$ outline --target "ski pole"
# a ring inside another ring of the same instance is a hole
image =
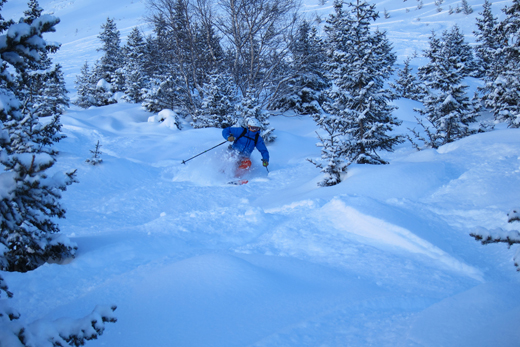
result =
[[[228,141],[226,140],[219,144],[200,153],[186,160],[184,160],[183,159],[182,164],[187,164],[185,163],[207,152],[217,147],[222,145]]]
[[[265,163],[267,162],[262,159],[262,161],[264,165],[264,166],[266,169],[268,174],[269,174],[269,170],[267,166],[269,164],[266,165]]]

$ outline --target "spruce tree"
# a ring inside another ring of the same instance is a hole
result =
[[[418,81],[416,77],[412,72],[412,68],[410,67],[411,57],[407,57],[404,62],[403,68],[398,71],[397,75],[398,77],[395,83],[389,83],[395,90],[398,96],[403,98],[407,98],[413,100],[420,101],[424,95],[424,91]]]
[[[118,102],[114,97],[114,93],[125,90],[125,84],[123,64],[124,64],[122,50],[120,46],[120,34],[113,19],[107,18],[107,22],[101,26],[103,30],[98,37],[104,45],[97,50],[104,52],[103,56],[97,61],[91,70],[86,61],[75,81],[77,92],[77,99],[74,103],[79,106],[85,108],[92,106],[104,106]]]
[[[329,47],[328,56],[328,61],[325,66],[336,88],[329,89],[328,96],[333,101],[325,102],[324,107],[325,111],[332,115],[341,116],[345,120],[344,134],[347,138],[342,152],[349,163],[367,164],[383,164],[388,163],[377,155],[378,150],[392,151],[394,146],[403,141],[401,136],[388,134],[401,122],[391,115],[395,107],[389,103],[396,96],[389,90],[384,88],[384,84],[389,78],[393,71],[393,65],[396,59],[395,55],[391,50],[391,46],[384,32],[370,30],[370,23],[379,18],[374,6],[362,1],[349,5],[349,12],[343,12],[343,1],[337,0],[335,4],[336,14],[330,17],[325,28]]]
[[[175,110],[181,108],[186,100],[187,91],[183,87],[184,85],[180,79],[180,76],[176,75],[166,75],[166,74],[157,78],[151,80],[150,87],[145,92],[143,96],[144,99],[142,105],[148,112],[157,113],[165,109]]]
[[[49,114],[62,114],[66,111],[64,110],[69,107],[70,100],[68,96],[68,90],[66,89],[66,85],[63,71],[62,70],[62,66],[60,64],[56,64],[49,74],[47,81],[48,84],[43,93],[48,101],[47,105],[51,105]]]
[[[424,108],[415,110],[425,118],[417,118],[418,122],[424,129],[426,137],[422,136],[419,132],[412,130],[415,136],[424,142],[427,147],[435,148],[462,138],[476,132],[470,129],[470,124],[476,121],[477,112],[473,107],[466,93],[468,86],[462,83],[463,79],[468,73],[464,62],[470,60],[466,55],[465,43],[460,41],[461,33],[456,25],[449,31],[444,31],[442,36],[439,40],[433,32],[430,38],[430,49],[426,50],[425,54],[430,60],[427,65],[419,68],[419,75],[428,90],[422,101]]]
[[[190,108],[191,103],[191,91],[186,89],[186,83],[181,72],[181,67],[178,61],[176,54],[175,42],[170,38],[171,31],[166,20],[159,16],[154,21],[154,36],[148,37],[146,45],[149,53],[146,57],[144,70],[149,79],[149,83],[144,92],[142,105],[147,111],[157,113],[164,109],[177,110],[184,112]]]
[[[33,113],[38,117],[49,117],[57,115],[62,115],[69,106],[70,100],[68,96],[68,92],[65,85],[64,75],[60,64],[55,64],[54,67],[45,74],[44,84],[43,84],[38,96],[35,101]]]
[[[503,9],[506,18],[498,24],[494,31],[494,36],[501,46],[496,49],[493,57],[494,62],[490,71],[485,78],[486,82],[485,91],[487,94],[483,98],[485,106],[493,113],[496,121],[507,123],[509,127],[516,128],[520,128],[520,21],[520,0],[513,0],[512,5]]]
[[[326,76],[326,72],[322,67],[326,59],[325,53],[322,42],[315,27],[312,27],[308,21],[303,21],[300,25],[296,36],[291,46],[292,60],[290,66],[291,72],[291,76],[286,83],[284,94],[279,100],[273,103],[273,106],[284,111],[291,109],[299,114],[306,115],[311,115],[321,111],[321,105],[324,100],[323,91],[328,88],[330,84]]]
[[[318,134],[322,155],[320,160],[309,160],[326,174],[324,180],[318,184],[322,186],[333,185],[340,182],[342,173],[346,172],[348,166],[353,163],[364,164],[387,164],[376,152],[380,150],[392,151],[394,146],[403,141],[402,136],[389,134],[400,122],[391,114],[394,108],[389,103],[396,95],[384,87],[384,83],[391,75],[396,57],[384,32],[370,30],[370,23],[379,18],[374,6],[360,0],[356,4],[350,3],[346,12],[342,0],[336,0],[334,4],[335,13],[330,15],[325,26],[327,53],[325,68],[334,86],[326,92],[328,99],[323,106],[325,113],[312,115],[322,132]]]
[[[475,74],[478,74],[477,70],[477,63],[475,60],[473,50],[471,46],[466,42],[463,34],[460,29],[458,25],[454,25],[451,30],[449,34],[449,41],[451,45],[451,50],[455,51],[453,57],[457,59],[456,65],[457,63],[460,67],[459,71],[461,72],[463,77],[475,76]]]
[[[131,102],[138,103],[142,102],[144,98],[143,95],[145,90],[148,85],[148,79],[144,70],[146,50],[147,46],[143,36],[137,27],[135,27],[128,37],[127,43],[123,50],[125,55],[124,74],[124,87],[125,99]]]
[[[93,97],[95,86],[93,82],[94,79],[92,75],[91,70],[89,67],[88,62],[85,62],[80,71],[80,74],[76,76],[75,84],[77,92],[77,99],[73,103],[78,106],[84,108],[88,108],[95,105],[95,101]]]
[[[423,56],[429,59],[429,63],[419,68],[418,75],[422,81],[423,76],[433,74],[439,69],[438,65],[442,63],[445,59],[444,55],[448,52],[450,56],[450,66],[456,68],[461,78],[472,76],[477,69],[477,64],[474,59],[472,47],[465,41],[464,36],[457,25],[454,25],[450,31],[444,31],[442,37],[438,38],[433,30],[429,40],[429,48],[425,50]]]
[[[500,47],[499,42],[495,36],[495,32],[498,21],[497,17],[493,16],[491,7],[492,3],[488,0],[485,0],[483,7],[483,11],[478,14],[481,16],[476,18],[476,25],[477,29],[473,32],[477,43],[478,43],[475,47],[475,53],[477,60],[478,72],[480,77],[484,76],[492,67],[496,50]]]
[[[342,114],[329,114],[325,113],[317,113],[312,116],[323,135],[317,132],[317,136],[320,141],[317,145],[321,148],[321,159],[306,159],[320,169],[325,176],[323,180],[317,183],[322,187],[335,185],[341,182],[341,174],[346,173],[349,163],[344,158],[345,154],[344,149],[346,147],[345,134],[346,120]]]
[[[103,45],[97,50],[103,52],[103,55],[98,62],[95,70],[98,80],[103,79],[112,84],[116,78],[116,71],[123,66],[123,57],[121,47],[120,33],[113,19],[107,18],[107,21],[101,27],[102,30],[98,36]]]
[[[63,114],[63,109],[69,106],[68,99],[62,72],[61,67],[57,68],[51,61],[50,54],[54,53],[59,49],[59,45],[53,44],[46,44],[44,48],[39,52],[40,58],[36,60],[28,60],[24,68],[20,72],[17,82],[18,86],[15,91],[16,95],[22,101],[22,113],[26,115],[31,114],[37,117],[44,117]],[[43,11],[36,0],[31,0],[28,4],[29,9],[25,11],[21,22],[31,25],[40,17]],[[62,74],[58,76],[60,80],[56,80],[58,74]],[[59,108],[60,112],[55,112]]]
[[[192,8],[188,0],[168,0],[166,8],[162,2],[151,0],[151,20],[155,28],[158,49],[161,49],[161,61],[167,65],[167,71],[161,75],[155,85],[163,84],[168,78],[170,83],[176,83],[181,84],[172,88],[184,93],[176,97],[177,107],[181,107],[191,114],[200,106],[200,96],[203,96],[203,86],[205,78],[210,71],[203,71],[203,67],[210,63],[214,49],[214,42],[203,41],[204,43],[198,42],[199,39],[206,39],[214,34],[211,28],[202,26],[192,12]],[[210,59],[210,62],[204,62],[203,59]],[[166,104],[170,102],[165,100]]]
[[[42,145],[50,145],[59,141],[65,137],[60,131],[62,126],[60,119],[61,116],[69,106],[69,99],[65,85],[64,77],[60,64],[56,64],[53,69],[47,72],[44,76],[44,83],[37,96],[34,101],[33,108],[30,112],[36,119],[40,118],[45,123],[41,125]]]
[[[471,7],[468,3],[467,0],[462,0],[462,12],[467,15],[473,13],[473,9]]]
[[[92,91],[91,89],[92,94],[90,95],[93,101],[93,106],[104,106],[112,104],[117,103],[117,101],[114,97],[114,89],[113,85],[104,79],[99,79],[96,84],[92,84]]]
[[[63,218],[65,211],[59,202],[63,190],[74,181],[75,171],[64,174],[58,173],[49,178],[47,171],[55,163],[57,153],[51,146],[54,139],[47,137],[50,131],[40,124],[34,112],[24,110],[22,102],[18,97],[17,88],[23,88],[21,84],[16,83],[32,64],[36,64],[44,58],[48,47],[43,38],[43,34],[54,30],[55,25],[59,23],[59,19],[49,15],[42,15],[35,19],[16,24],[18,30],[7,30],[13,25],[12,21],[7,22],[0,18],[0,41],[5,42],[0,49],[0,95],[4,104],[0,114],[1,127],[0,132],[0,163],[4,166],[2,193],[0,204],[0,242],[5,250],[0,256],[0,270],[25,271],[32,270],[51,258],[56,260],[71,256],[76,252],[74,245],[58,234],[59,228],[53,218]]]
[[[195,22],[193,31],[195,32],[194,39],[193,48],[195,52],[195,67],[197,83],[195,87],[200,95],[198,96],[197,103],[205,96],[205,90],[204,86],[208,84],[216,71],[230,75],[228,69],[224,66],[225,60],[225,53],[221,45],[221,39],[217,33],[213,23],[208,19]]]
[[[35,19],[39,18],[42,14],[43,10],[40,6],[37,0],[30,0],[28,3],[28,8],[24,13],[23,21],[28,24],[32,24]]]
[[[120,33],[113,19],[107,18],[107,21],[101,27],[102,30],[98,36],[103,45],[97,51],[104,52],[102,57],[97,61],[92,70],[94,87],[91,95],[94,100],[94,106],[102,106],[112,104],[117,102],[114,98],[114,93],[119,92],[124,90],[123,56],[121,46]]]
[[[192,124],[194,128],[216,127],[223,128],[233,126],[237,121],[234,111],[236,102],[237,87],[234,84],[232,76],[215,72],[211,77],[210,82],[205,85],[204,97],[200,109],[195,112],[192,116],[193,120]]]

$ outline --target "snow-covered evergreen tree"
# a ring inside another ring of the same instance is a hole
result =
[[[77,97],[75,101],[72,102],[79,107],[86,108],[96,105],[95,101],[93,97],[95,86],[93,82],[94,79],[92,75],[91,70],[89,67],[88,62],[85,62],[80,71],[80,74],[76,76],[75,84],[77,92]]]
[[[56,108],[60,105],[60,110],[59,114],[63,114],[63,108],[69,107],[67,93],[61,68],[53,64],[49,54],[56,52],[59,48],[59,44],[46,44],[45,48],[40,53],[40,59],[36,60],[28,60],[23,70],[21,70],[17,81],[18,85],[15,90],[16,95],[21,101],[23,105],[22,110],[23,114],[32,114],[38,117],[45,117],[55,115]],[[28,9],[24,13],[24,17],[21,18],[20,23],[33,24],[41,15],[43,10],[39,5],[37,0],[30,0],[28,4]],[[62,80],[56,80],[57,77]]]
[[[143,96],[144,99],[142,105],[148,112],[157,113],[165,109],[175,110],[182,107],[185,101],[186,95],[186,91],[183,87],[184,85],[177,74],[169,76],[163,74],[163,77],[159,76],[151,80],[149,88],[145,92]]]
[[[102,30],[98,36],[103,45],[97,50],[103,52],[103,56],[99,60],[96,65],[95,72],[98,80],[103,79],[112,84],[116,78],[116,71],[123,66],[124,58],[122,54],[120,35],[120,33],[117,27],[114,19],[107,18],[107,21],[101,27]]]
[[[28,5],[28,9],[24,12],[24,16],[23,21],[28,24],[32,24],[34,20],[38,18],[42,15],[43,11],[37,0],[29,0]]]
[[[148,53],[145,58],[144,66],[144,70],[149,79],[149,84],[143,94],[143,99],[142,106],[150,112],[157,113],[164,109],[179,110],[186,112],[191,104],[192,92],[186,89],[186,84],[180,71],[180,66],[178,62],[170,35],[171,30],[169,29],[166,21],[159,17],[154,20],[155,27],[153,36],[148,37],[146,44]]]
[[[209,76],[215,69],[219,69],[223,56],[223,51],[220,45],[220,38],[216,35],[211,18],[210,8],[202,2],[195,5],[186,0],[149,0],[151,13],[149,17],[150,21],[154,26],[155,40],[154,44],[160,52],[157,56],[158,60],[154,64],[160,63],[167,69],[158,75],[154,73],[155,77],[153,82],[155,86],[161,85],[168,79],[170,83],[174,82],[180,84],[175,89],[183,93],[176,98],[178,103],[176,108],[183,108],[185,113],[193,114],[200,106],[201,101],[204,96],[204,84],[209,82]]]
[[[58,115],[62,115],[69,106],[70,100],[68,96],[68,92],[65,85],[64,75],[60,64],[56,64],[52,69],[45,74],[44,84],[43,84],[38,96],[35,101],[33,113],[38,117],[48,117]]]
[[[468,15],[474,12],[473,11],[472,7],[468,4],[467,0],[463,0],[461,1],[462,5],[462,12],[467,15]]]
[[[42,86],[37,95],[35,95],[33,104],[30,110],[25,109],[25,113],[31,113],[35,119],[40,119],[41,127],[40,131],[41,139],[40,144],[47,146],[59,141],[65,137],[60,131],[62,126],[60,119],[61,116],[69,106],[69,100],[65,86],[65,80],[60,64],[56,64],[53,69],[42,75],[44,77]]]
[[[487,93],[483,98],[485,106],[493,113],[496,121],[507,123],[509,127],[516,128],[520,128],[520,21],[520,0],[513,0],[512,5],[507,7],[503,10],[506,16],[496,27],[493,35],[501,46],[495,50],[494,61],[491,68],[485,78],[487,82],[484,91]]]
[[[204,92],[204,97],[200,108],[192,116],[193,120],[192,125],[196,128],[214,127],[223,128],[233,126],[237,121],[234,111],[236,102],[237,90],[231,75],[215,73],[211,76],[210,82],[205,85]]]
[[[225,54],[221,44],[221,39],[217,34],[213,24],[208,18],[196,24],[196,30],[194,47],[195,49],[197,71],[199,83],[203,85],[210,83],[215,71],[227,73],[224,65]]]
[[[34,112],[24,112],[23,105],[16,90],[24,86],[16,83],[27,70],[30,64],[36,64],[45,57],[48,47],[41,35],[53,31],[59,19],[49,15],[42,15],[32,19],[30,23],[22,22],[15,24],[11,21],[6,22],[0,17],[0,41],[4,43],[0,48],[0,97],[2,104],[0,111],[0,161],[5,171],[1,174],[2,186],[0,205],[0,242],[2,250],[0,254],[0,269],[12,271],[27,271],[37,267],[50,258],[59,259],[73,255],[76,247],[63,236],[58,234],[59,229],[52,217],[63,218],[65,211],[59,202],[61,191],[74,181],[74,171],[64,174],[58,173],[49,178],[46,172],[55,162],[56,151],[50,146],[54,139],[47,137],[49,129],[41,124]]]
[[[102,106],[112,104],[117,102],[114,97],[114,93],[124,91],[124,72],[123,67],[124,59],[121,47],[120,33],[113,19],[107,18],[107,22],[100,26],[102,30],[98,36],[103,45],[97,50],[104,52],[103,56],[97,61],[92,70],[92,81],[93,87],[91,95],[94,101],[94,106]]]
[[[403,141],[401,136],[390,134],[394,127],[401,123],[391,114],[395,107],[390,105],[390,101],[395,97],[394,93],[384,87],[384,83],[388,80],[393,71],[393,67],[396,57],[384,32],[370,30],[370,24],[378,18],[374,5],[370,5],[364,1],[359,1],[355,4],[349,4],[349,11],[344,13],[342,0],[336,0],[335,5],[335,14],[331,15],[325,28],[327,34],[328,52],[328,60],[325,66],[335,86],[328,91],[328,97],[333,101],[325,102],[324,109],[328,113],[345,119],[344,133],[347,137],[342,152],[349,163],[367,164],[382,164],[386,163],[376,152],[380,150],[392,151],[394,146]]]
[[[496,27],[498,24],[498,19],[492,14],[491,3],[489,0],[485,0],[483,7],[483,11],[478,14],[481,16],[476,18],[476,25],[477,29],[473,32],[478,43],[475,47],[475,55],[477,59],[478,73],[479,76],[484,76],[492,67],[494,60],[496,50],[500,47],[499,42],[495,34]]]
[[[313,119],[324,134],[316,133],[320,142],[316,145],[321,148],[321,158],[317,160],[315,159],[306,159],[320,169],[325,175],[324,179],[317,184],[320,186],[332,186],[341,182],[341,175],[347,171],[348,163],[344,158],[345,154],[344,150],[346,146],[345,135],[346,119],[340,114],[317,113],[313,115]]]
[[[1,223],[2,233],[0,238],[9,250],[3,255],[8,265],[2,269],[10,271],[26,271],[34,269],[49,259],[57,260],[73,256],[75,252],[76,246],[58,234],[59,230],[58,224],[52,218],[64,218],[65,210],[59,201],[61,194],[69,184],[75,182],[75,171],[66,174],[58,173],[50,176],[45,172],[55,164],[57,152],[47,145],[46,133],[35,116],[27,116],[19,122],[10,122],[4,125],[11,137],[7,151],[10,155],[10,159],[1,161],[6,171],[10,173],[15,184],[10,201],[3,200],[1,210],[3,218]]]
[[[417,118],[418,122],[424,129],[426,137],[422,136],[419,132],[412,130],[415,136],[424,142],[427,147],[435,148],[462,138],[475,132],[469,128],[470,124],[476,121],[477,113],[469,99],[466,93],[468,86],[463,83],[463,78],[469,74],[466,61],[471,61],[466,54],[465,43],[460,41],[462,36],[458,27],[454,26],[450,31],[444,31],[440,40],[433,32],[430,38],[430,48],[424,52],[430,61],[426,66],[419,68],[419,75],[428,90],[422,101],[424,108],[415,110],[424,118]]]
[[[100,150],[101,144],[100,146],[99,139],[97,142],[94,150],[90,150],[90,151],[92,154],[91,158],[87,159],[86,162],[94,166],[99,164],[102,163],[101,155],[102,153]]]
[[[327,37],[326,43],[328,59],[325,68],[334,86],[326,92],[328,99],[323,106],[325,114],[315,114],[313,117],[324,134],[317,133],[321,142],[317,145],[322,147],[322,157],[318,160],[309,160],[328,175],[319,185],[333,185],[340,182],[341,176],[351,163],[366,164],[387,164],[376,152],[380,150],[392,151],[394,146],[403,141],[402,136],[389,134],[399,122],[392,114],[394,107],[389,103],[396,95],[390,90],[385,88],[384,84],[393,72],[393,65],[396,59],[391,46],[384,32],[370,30],[370,24],[378,18],[374,5],[370,5],[364,1],[359,1],[355,4],[350,3],[346,12],[342,0],[336,0],[334,4],[334,13],[328,18],[325,30]]]
[[[323,43],[319,37],[316,28],[311,26],[308,21],[303,21],[300,25],[297,34],[291,47],[292,59],[290,67],[292,71],[292,77],[285,83],[286,87],[284,93],[279,100],[272,104],[273,106],[283,111],[293,109],[296,113],[306,115],[311,115],[321,111],[321,105],[324,99],[323,91],[330,86],[326,73],[322,66],[326,59]]]
[[[91,106],[102,106],[116,103],[115,93],[125,91],[125,79],[124,58],[120,44],[120,34],[113,19],[107,18],[107,22],[101,26],[102,30],[98,37],[102,43],[102,47],[97,50],[104,52],[103,56],[97,61],[92,69],[90,69],[87,61],[82,68],[80,74],[76,78],[75,82],[78,92],[77,100],[73,103],[81,107],[87,108]]]
[[[452,50],[455,50],[454,59],[456,56],[457,62],[455,63],[459,64],[460,71],[464,77],[473,76],[478,73],[477,64],[474,57],[473,48],[466,42],[463,34],[460,30],[459,25],[454,25],[449,33],[450,36],[449,41],[452,45]]]
[[[422,99],[424,92],[416,77],[412,72],[412,68],[410,67],[411,57],[407,57],[404,62],[403,68],[398,71],[397,74],[398,77],[395,83],[389,83],[395,89],[398,96],[418,101]]]
[[[124,75],[124,87],[125,99],[131,102],[138,103],[143,102],[143,95],[148,84],[148,79],[144,70],[146,50],[147,46],[143,36],[137,27],[135,27],[128,37],[127,44],[125,45],[123,50],[125,54]]]

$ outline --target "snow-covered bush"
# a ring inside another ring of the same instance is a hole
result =
[[[172,129],[176,129],[181,130],[181,122],[180,122],[178,114],[174,111],[168,109],[164,109],[157,114],[148,118],[148,122],[153,123],[161,123],[161,125]]]

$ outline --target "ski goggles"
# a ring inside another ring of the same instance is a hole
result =
[[[260,127],[253,126],[249,126],[249,130],[253,132],[255,132],[260,130]]]

